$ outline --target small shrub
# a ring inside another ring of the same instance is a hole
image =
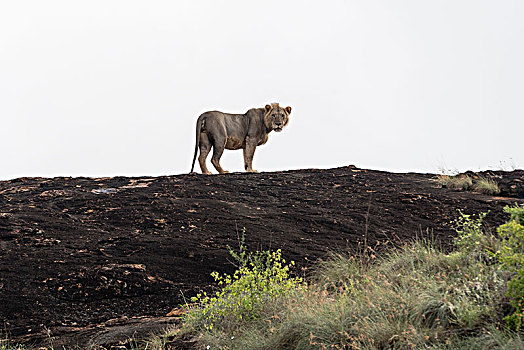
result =
[[[519,330],[522,328],[524,319],[524,224],[524,206],[515,205],[514,207],[506,206],[503,210],[510,214],[510,220],[498,228],[499,235],[502,240],[502,245],[498,254],[500,262],[505,269],[511,271],[514,275],[508,283],[508,289],[507,294],[511,300],[511,304],[515,309],[514,313],[504,318],[510,327]]]
[[[504,211],[509,214],[510,214],[510,221],[514,221],[519,224],[524,224],[524,206],[520,206],[516,204],[513,207],[509,206],[505,206]]]
[[[479,176],[479,179],[475,181],[475,183],[473,187],[473,190],[477,192],[489,195],[493,195],[498,194],[500,193],[500,189],[496,181],[489,177]]]
[[[230,253],[240,265],[233,275],[224,274],[220,275],[217,271],[211,274],[218,285],[221,289],[213,294],[202,292],[190,300],[196,303],[197,307],[192,307],[185,317],[185,321],[191,323],[195,328],[211,332],[219,323],[221,330],[234,331],[237,324],[259,318],[262,310],[266,305],[277,302],[278,299],[300,288],[303,279],[290,277],[290,271],[294,265],[293,260],[288,264],[283,258],[280,250],[274,251],[261,251],[251,252],[247,251],[243,233],[239,253],[234,252],[230,247]]]
[[[493,257],[493,254],[498,250],[498,244],[496,238],[484,232],[483,221],[488,213],[479,213],[475,219],[475,215],[466,214],[459,210],[459,217],[454,222],[454,226],[457,236],[454,241],[459,253],[460,252],[468,254],[474,253],[488,259]]]

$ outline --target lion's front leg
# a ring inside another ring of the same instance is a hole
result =
[[[249,137],[247,137],[246,140],[245,148],[243,150],[244,160],[244,164],[246,172],[258,172],[252,168],[252,163],[255,151],[257,145],[256,141]]]

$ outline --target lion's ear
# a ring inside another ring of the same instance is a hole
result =
[[[285,108],[285,109],[288,114],[288,116],[291,112],[292,108],[289,106]]]
[[[265,107],[266,112],[269,112],[271,109],[271,105],[267,104]]]

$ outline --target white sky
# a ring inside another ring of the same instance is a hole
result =
[[[281,1],[69,1],[6,1],[0,1],[0,180],[22,176],[132,176],[188,173],[194,150],[194,126],[197,116],[208,109],[238,113],[273,102],[293,107],[290,124],[282,133],[272,133],[267,144],[257,149],[253,166],[260,171],[333,167],[354,164],[359,167],[396,171],[438,172],[440,168],[456,170],[524,167],[524,1],[439,0]],[[225,169],[243,172],[242,151],[226,151],[221,162]]]

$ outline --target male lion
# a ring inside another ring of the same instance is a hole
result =
[[[252,167],[252,162],[256,146],[267,143],[269,133],[274,130],[280,132],[289,120],[289,115],[291,111],[291,107],[281,108],[278,103],[274,103],[263,108],[254,108],[249,110],[244,114],[232,114],[215,111],[206,112],[199,116],[196,126],[196,143],[194,156],[191,171],[193,172],[198,149],[200,149],[200,154],[198,158],[201,170],[203,174],[211,174],[206,165],[206,159],[213,146],[213,153],[211,162],[219,173],[229,173],[221,167],[219,162],[224,150],[229,149],[234,150],[242,148],[244,157],[244,164],[246,172],[256,172]]]

